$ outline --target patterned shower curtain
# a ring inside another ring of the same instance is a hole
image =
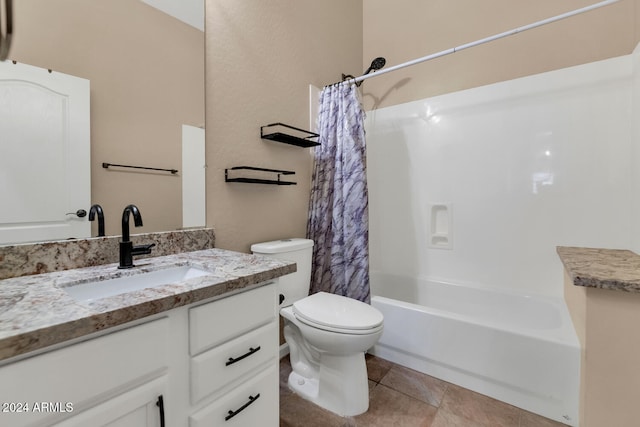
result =
[[[315,148],[315,163],[313,171],[307,237],[315,241],[313,254],[312,277],[310,293],[323,291],[349,297],[366,302],[370,302],[368,240],[368,201],[366,175],[366,150],[364,126],[364,115],[357,86],[350,84],[339,84],[325,87],[320,97],[320,110],[318,120],[319,146]]]

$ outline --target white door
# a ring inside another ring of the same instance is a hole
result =
[[[200,227],[204,227],[206,223],[206,200],[205,183],[206,179],[205,148],[205,129],[200,128],[187,125],[182,125],[182,222],[183,228]]]
[[[90,86],[88,80],[32,66],[5,61],[0,63],[0,244],[60,239],[89,237],[91,231],[87,216],[79,217],[74,213],[81,209],[88,211],[90,206]]]

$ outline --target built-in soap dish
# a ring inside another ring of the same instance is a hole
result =
[[[429,247],[439,249],[452,249],[453,247],[452,218],[453,220],[451,203],[435,203],[429,205],[429,224],[430,224],[428,237]]]

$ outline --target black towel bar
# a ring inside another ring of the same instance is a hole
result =
[[[172,174],[177,174],[179,170],[175,169],[169,169],[159,168],[145,167],[139,166],[125,165],[102,162],[102,167],[106,169],[110,167],[110,166],[126,168],[131,168],[147,170],[161,171],[165,172],[169,172]]]

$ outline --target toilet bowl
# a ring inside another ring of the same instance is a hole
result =
[[[343,416],[353,416],[366,412],[369,405],[369,393],[367,373],[364,353],[380,339],[383,328],[383,314],[370,305],[347,297],[321,292],[308,296],[310,276],[312,241],[304,239],[289,239],[252,245],[252,252],[296,261],[298,272],[280,278],[279,288],[282,292],[283,301],[280,312],[284,320],[284,336],[289,347],[292,370],[288,380],[288,387],[302,397],[328,410]]]
[[[289,387],[298,394],[324,408],[343,416],[353,416],[366,412],[369,402],[367,373],[364,353],[378,341],[383,329],[382,316],[379,311],[364,303],[345,297],[321,292],[305,298],[288,307],[282,308],[279,312],[285,320],[284,336],[289,345],[292,370],[288,382]],[[303,303],[306,307],[314,309],[301,314],[298,308],[298,303]],[[336,306],[355,307],[353,311],[335,311]],[[358,328],[354,328],[354,320],[359,320]],[[369,315],[362,318],[363,312]]]

